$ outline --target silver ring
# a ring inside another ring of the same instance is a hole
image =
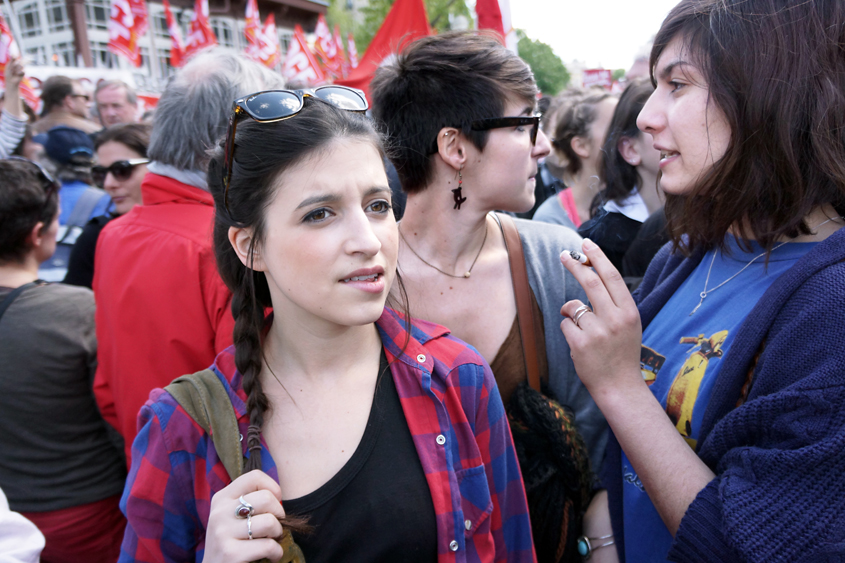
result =
[[[253,537],[251,526],[251,515],[250,513],[247,517],[248,535],[249,540],[255,539]]]
[[[585,314],[592,311],[588,305],[583,305],[576,309],[573,317],[573,321],[576,326],[580,329],[581,328],[579,324],[580,318]]]
[[[239,498],[240,503],[236,509],[235,515],[239,518],[248,518],[254,514],[254,507],[248,502],[244,498],[242,494]]]

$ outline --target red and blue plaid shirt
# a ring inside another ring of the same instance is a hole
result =
[[[421,321],[414,321],[409,340],[405,322],[398,313],[386,308],[377,324],[399,396],[431,493],[437,521],[438,563],[535,562],[526,497],[505,411],[489,366],[473,348],[455,338],[444,327]],[[119,560],[151,562],[203,560],[211,496],[231,482],[214,448],[213,441],[166,391],[155,389],[139,415],[139,433],[133,445],[132,466],[120,507],[129,519]],[[228,390],[243,436],[247,433],[246,397],[234,361],[234,349],[230,348],[220,354],[212,367]],[[262,442],[262,470],[277,480],[277,469],[266,445]]]

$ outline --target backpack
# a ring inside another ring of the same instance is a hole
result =
[[[233,481],[243,473],[243,456],[241,448],[241,437],[234,408],[223,384],[215,372],[210,369],[179,377],[164,388],[204,431],[210,435],[218,456]],[[285,552],[279,563],[305,563],[305,558],[300,548],[294,541],[289,528],[284,527],[283,536],[277,539]],[[270,563],[265,558],[261,563]]]
[[[107,197],[102,190],[88,186],[74,205],[66,225],[60,225],[57,237],[56,250],[52,256],[39,267],[39,277],[46,281],[59,282],[63,281],[67,272],[71,251],[88,220],[103,197]]]

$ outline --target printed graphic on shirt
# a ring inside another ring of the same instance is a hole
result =
[[[694,337],[686,336],[680,338],[680,345],[692,344],[695,346],[686,353],[688,357],[671,383],[666,400],[666,412],[679,432],[694,450],[697,442],[693,437],[692,422],[696,400],[709,363],[712,358],[720,358],[723,354],[722,346],[730,333],[726,330],[721,330],[708,337],[704,333]],[[653,384],[661,367],[665,362],[665,356],[643,345],[641,351],[641,372],[648,386]]]
[[[645,382],[650,386],[654,383],[661,368],[666,360],[665,356],[660,355],[654,350],[642,344],[641,349],[641,356],[640,360],[641,366],[641,372]]]

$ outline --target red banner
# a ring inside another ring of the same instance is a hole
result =
[[[357,68],[358,64],[358,54],[354,38],[351,32],[348,35],[347,50],[348,54],[348,58],[351,69]]]
[[[146,0],[129,0],[129,3],[134,20],[134,24],[133,28],[136,34],[136,38],[140,39],[146,32],[148,28],[148,18]]]
[[[360,63],[355,69],[350,72],[349,77],[338,82],[340,83],[366,91],[378,67],[393,56],[403,45],[409,43],[418,38],[431,34],[423,0],[396,0],[380,28],[371,42]],[[350,52],[350,61],[352,56]]]
[[[608,69],[589,69],[583,71],[583,87],[600,86],[609,89],[612,87],[612,71]]]
[[[315,86],[325,82],[326,78],[315,57],[308,46],[301,25],[295,24],[294,35],[289,45],[282,72],[284,78],[295,86]]]
[[[185,47],[184,54],[187,59],[202,50],[216,46],[218,43],[209,22],[209,17],[208,0],[196,0],[194,11],[190,24],[190,32]]]
[[[168,0],[163,0],[164,9],[168,31],[171,39],[171,48],[170,61],[172,66],[177,68],[182,66],[185,59],[184,46],[181,35],[181,31],[172,14]]]
[[[21,56],[20,50],[4,18],[0,14],[0,81],[5,89],[5,81],[4,74],[6,65],[13,59]],[[21,96],[32,109],[37,110],[40,102],[40,97],[35,91],[29,79],[25,77],[21,82],[19,90]]]
[[[110,15],[110,20],[108,25],[109,35],[108,49],[112,52],[125,57],[136,67],[141,66],[141,58],[138,46],[138,37],[135,30],[135,21],[129,0],[112,0]]]
[[[248,45],[258,45],[258,36],[261,32],[261,26],[259,13],[256,0],[248,0],[245,13],[245,27],[244,31]]]
[[[337,47],[331,32],[323,15],[319,14],[315,32],[316,38],[314,50],[328,75],[335,77],[341,76],[341,64],[338,58]]]
[[[334,41],[337,52],[337,58],[340,64],[340,76],[345,79],[348,75],[350,70],[350,66],[344,52],[343,40],[341,35],[339,26],[335,24],[334,37]]]

